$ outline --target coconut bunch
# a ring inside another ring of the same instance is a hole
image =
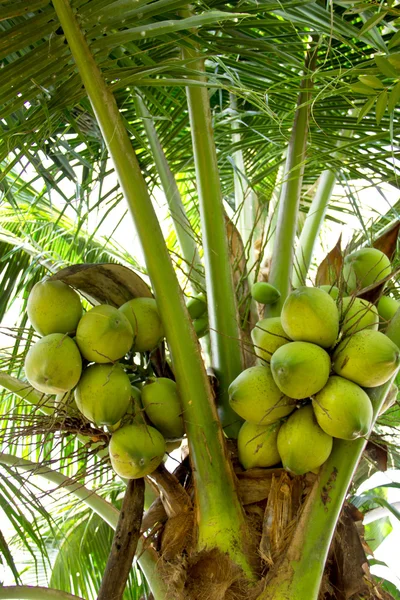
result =
[[[385,278],[391,273],[391,265],[386,255],[374,248],[365,248],[346,257],[343,268],[344,289],[348,295],[343,297],[335,286],[300,287],[292,292],[284,303],[280,317],[261,319],[251,333],[259,364],[244,371],[233,381],[229,389],[230,403],[234,411],[245,420],[238,437],[239,460],[244,468],[269,467],[282,463],[285,469],[298,475],[317,470],[330,455],[334,438],[352,440],[369,434],[373,420],[373,408],[366,390],[386,383],[396,372],[400,363],[400,317],[395,324],[399,308],[398,302],[384,295],[376,305],[355,296],[356,292]],[[259,284],[253,292],[261,302],[266,299],[276,301],[269,285],[263,290]],[[388,322],[387,335],[377,329]]]
[[[176,384],[173,380],[162,377],[149,377],[140,389],[132,384],[132,361],[125,360],[126,356],[136,352],[142,353],[154,351],[164,338],[164,331],[154,298],[141,297],[130,300],[118,308],[104,304],[96,306],[84,312],[79,294],[70,286],[61,281],[48,279],[35,284],[28,299],[27,312],[34,329],[43,337],[29,348],[25,361],[25,375],[31,385],[43,394],[58,395],[73,394],[74,403],[85,418],[98,427],[103,427],[112,432],[109,447],[109,452],[112,465],[117,474],[128,479],[138,478],[149,474],[157,468],[171,444],[168,440],[176,440],[184,436],[184,427]]]

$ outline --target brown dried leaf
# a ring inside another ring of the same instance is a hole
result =
[[[332,553],[333,564],[330,571],[330,582],[335,590],[335,598],[342,598],[346,600],[357,594],[361,594],[368,591],[368,587],[365,578],[365,574],[368,562],[357,527],[351,515],[346,507],[345,507],[338,524],[333,544]]]
[[[362,289],[358,292],[355,295],[368,301],[368,302],[375,303],[381,296],[386,283],[395,277],[400,273],[400,268],[398,268],[385,278],[367,287]]]
[[[339,282],[343,264],[343,255],[341,249],[341,235],[340,235],[337,243],[334,248],[330,251],[318,267],[315,284],[316,286],[325,285],[333,285]]]
[[[60,280],[80,291],[87,299],[93,303],[108,304],[118,307],[131,299],[138,297],[152,297],[150,289],[140,276],[127,267],[120,265],[108,263],[102,264],[78,264],[61,270],[50,278],[54,280]]]
[[[394,223],[389,229],[373,242],[373,247],[381,251],[388,256],[389,259],[391,260],[396,250],[397,244],[397,240],[399,235],[400,229],[400,220]]]
[[[388,463],[388,450],[387,446],[378,439],[374,438],[375,436],[372,435],[369,440],[364,451],[368,458],[376,465],[377,469],[383,472],[387,471]]]

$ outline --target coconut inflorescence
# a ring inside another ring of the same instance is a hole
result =
[[[171,379],[143,375],[144,387],[137,381],[135,353],[146,353],[146,361],[164,338],[164,330],[154,298],[134,298],[118,308],[108,305],[98,305],[84,312],[79,293],[61,281],[46,280],[35,285],[28,300],[28,315],[36,331],[44,336],[30,347],[25,359],[25,373],[30,385],[46,395],[71,393],[77,408],[84,418],[95,426],[111,433],[109,451],[111,463],[116,473],[125,478],[138,478],[149,474],[157,468],[171,444],[179,446],[185,431],[177,384]],[[202,318],[206,308],[205,297],[198,297],[193,308],[195,317]]]

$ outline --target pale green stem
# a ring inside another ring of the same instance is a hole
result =
[[[306,502],[284,560],[280,564],[278,570],[267,584],[265,591],[259,596],[258,600],[317,600],[328,553],[339,516],[351,482],[368,439],[360,438],[353,441],[335,440],[331,455],[321,469],[313,489]],[[374,421],[378,416],[395,376],[383,386],[367,390],[373,405]]]
[[[55,411],[53,406],[54,402],[51,397],[45,395],[37,391],[27,383],[22,381],[17,378],[0,371],[0,387],[2,387],[28,403],[38,407],[41,412],[47,415],[52,415]]]
[[[293,285],[296,288],[305,285],[306,278],[311,262],[316,241],[322,226],[331,195],[336,181],[336,173],[330,170],[326,170],[321,174],[316,192],[311,204],[301,233],[296,251],[294,262]]]
[[[242,150],[238,149],[233,154],[233,159],[235,168],[234,173],[235,208],[238,215],[237,226],[243,242],[244,246],[250,254],[248,262],[248,266],[252,265],[253,261],[251,254],[250,244],[254,229],[255,218],[254,205],[255,201],[253,191],[249,186],[247,179]],[[239,144],[241,140],[241,136],[238,132],[241,126],[235,118],[232,122],[232,140],[234,144]],[[230,94],[230,102],[232,111],[237,114],[237,104],[235,95]]]
[[[236,438],[241,422],[229,405],[228,390],[229,385],[242,371],[242,355],[236,302],[229,251],[220,183],[220,179],[212,126],[210,106],[207,87],[186,87],[195,162],[205,266],[212,361],[212,365],[219,382],[219,391],[218,402],[220,419],[227,435]],[[196,48],[189,48],[185,46],[182,53],[186,60],[190,60],[190,67],[204,74],[204,61],[199,56]],[[199,80],[205,81],[204,76],[199,76]]]
[[[4,586],[0,587],[0,599],[9,600],[83,600],[82,598],[59,590],[36,586],[28,586],[23,585],[19,586]]]
[[[194,292],[200,292],[205,290],[205,280],[202,274],[203,268],[189,220],[187,216],[175,178],[171,171],[163,150],[150,113],[141,97],[137,93],[135,100],[137,112],[141,116],[158,173],[160,178],[161,184],[169,206],[171,216],[180,248],[187,267],[189,276]]]
[[[292,275],[294,249],[300,200],[304,169],[309,122],[309,118],[311,91],[306,87],[311,85],[310,80],[302,80],[298,103],[288,148],[284,173],[284,179],[279,200],[277,220],[271,266],[268,281],[280,291],[281,295],[278,301],[272,305],[266,305],[266,316],[279,316],[284,302],[290,292]],[[311,54],[309,53],[307,63],[310,58]]]
[[[72,494],[83,502],[97,514],[115,531],[118,522],[119,512],[113,505],[89,489],[58,472],[34,462],[4,453],[0,453],[0,464],[2,464],[28,472],[32,475],[37,475],[41,477]],[[157,558],[157,554],[150,548],[145,548],[142,540],[140,538],[137,549],[138,561],[154,596],[155,600],[167,600],[168,596],[164,585],[156,570]]]
[[[68,0],[53,0],[53,4],[90,100],[114,165],[119,182],[135,224],[168,342],[181,401],[193,468],[197,500],[198,548],[218,548],[229,555],[249,573],[248,563],[244,550],[244,517],[235,486],[232,468],[227,458],[223,434],[214,404],[210,386],[199,349],[199,345],[183,297],[144,179],[114,97],[106,84],[75,18]],[[221,297],[220,302],[227,313],[226,298]],[[231,353],[237,337],[228,346]]]
[[[320,177],[315,195],[308,212],[299,240],[294,261],[293,286],[296,288],[305,284],[306,277],[310,266],[316,241],[321,229],[336,180],[336,172],[328,169],[323,171]],[[353,132],[349,130],[342,130],[341,137],[346,138],[350,138]],[[340,149],[334,153],[333,158],[340,158]],[[350,110],[349,115],[354,115],[354,110]],[[337,146],[342,146],[344,142],[342,140]]]

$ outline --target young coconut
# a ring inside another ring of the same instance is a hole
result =
[[[46,394],[60,394],[68,391],[75,387],[80,378],[82,369],[82,362],[80,353],[77,346],[73,340],[65,334],[54,333],[44,337],[35,343],[29,350],[25,359],[25,374],[30,384],[37,390]]]
[[[269,305],[275,303],[279,299],[281,295],[278,289],[266,282],[257,282],[252,285],[251,290],[251,295],[254,300],[261,304]]]
[[[262,425],[267,425],[274,422],[291,413],[295,407],[295,401],[289,398],[282,393],[275,383],[269,365],[263,366],[259,365],[246,369],[233,381],[229,387],[229,401],[232,408],[236,413],[246,420],[252,423]]]
[[[165,441],[161,433],[156,429],[148,425],[132,424],[127,424],[116,430],[111,437],[109,447],[109,453],[113,469],[120,477],[130,479],[140,478],[150,474],[157,468],[162,461],[166,450]]]
[[[365,436],[369,433],[372,424],[373,412],[371,401],[365,391],[353,382],[338,376],[331,376],[324,388],[314,396],[312,404],[317,421],[321,428],[328,434],[336,438],[350,440]]]
[[[133,349],[137,352],[151,351],[155,349],[165,336],[164,329],[158,311],[155,299],[151,298],[136,298],[127,302],[120,307],[119,311],[127,318],[131,325],[134,336],[134,340]]]
[[[258,357],[269,363],[274,352],[281,346],[290,342],[291,341],[286,334],[282,326],[280,317],[273,317],[259,320],[251,332],[251,336],[255,347],[255,352]]]
[[[386,330],[386,336],[400,348],[400,307],[394,315],[391,320]]]
[[[278,434],[277,443],[278,450],[284,467],[288,471],[297,475],[301,475],[319,468],[328,458],[332,450],[333,438],[321,429],[317,422],[311,405],[306,405],[293,413],[281,427]]]
[[[207,309],[207,302],[206,297],[204,293],[200,293],[188,299],[186,304],[189,314],[192,319],[197,319],[201,317],[206,313]]]
[[[319,288],[308,287],[302,286],[292,292],[286,299],[282,309],[281,319],[283,328],[287,335],[294,341],[300,341],[309,342],[325,348],[331,347],[335,342],[338,336],[339,328],[339,313],[335,302],[331,296]]]
[[[377,249],[373,248],[363,248],[348,255],[344,258],[343,271],[343,276],[349,292],[364,288],[385,278],[391,273],[391,264],[389,259],[384,253]]]
[[[388,296],[382,296],[379,300],[377,305],[377,309],[382,321],[384,325],[388,323],[394,316],[400,307],[400,303],[396,300]]]
[[[209,324],[208,315],[206,312],[204,315],[198,318],[193,320],[193,326],[197,336],[199,339],[205,336],[209,330]]]
[[[128,376],[119,364],[94,364],[85,369],[74,393],[76,405],[83,415],[98,426],[106,425],[111,426],[119,422],[128,410],[131,399],[131,384]]]
[[[273,355],[271,361],[271,370],[273,378],[277,386],[285,395],[295,399],[302,399],[307,398],[321,390],[325,385],[328,380],[331,367],[331,363],[330,358],[327,352],[317,345],[306,342],[293,342],[280,347]]]
[[[281,426],[280,421],[267,425],[258,425],[245,421],[240,429],[238,437],[238,452],[239,460],[243,467],[247,469],[258,467],[265,468],[275,465],[280,462],[280,457],[277,446],[277,439],[279,430]]]
[[[79,321],[81,319],[83,310],[80,298],[76,291],[62,281],[54,280],[45,280],[35,284],[30,293],[27,304],[27,313],[31,323],[34,328],[40,335],[45,336],[54,333],[71,333],[75,332]]]
[[[339,375],[363,387],[375,387],[385,383],[396,371],[400,363],[400,349],[387,336],[380,332],[367,329],[356,333],[349,337],[343,339],[333,354],[333,370]]]
[[[339,296],[340,290],[339,292],[339,288],[333,285],[322,285],[318,287],[327,293],[335,300],[337,300]]]
[[[132,328],[127,318],[117,309],[108,305],[100,305],[94,307],[85,314],[80,321],[77,328],[76,337],[77,343],[82,354],[88,361],[99,363],[109,363],[120,359],[129,351],[132,346],[133,340],[133,333]]]
[[[378,330],[379,322],[379,316],[376,307],[372,304],[360,298],[352,297],[344,297],[342,300],[342,320],[341,329],[344,335],[348,335],[366,329]]]
[[[184,427],[181,404],[177,391],[177,385],[173,380],[166,378],[161,378],[150,377],[146,382],[142,389],[142,393],[141,397],[143,406],[149,419],[165,438],[181,438],[184,434]]]

